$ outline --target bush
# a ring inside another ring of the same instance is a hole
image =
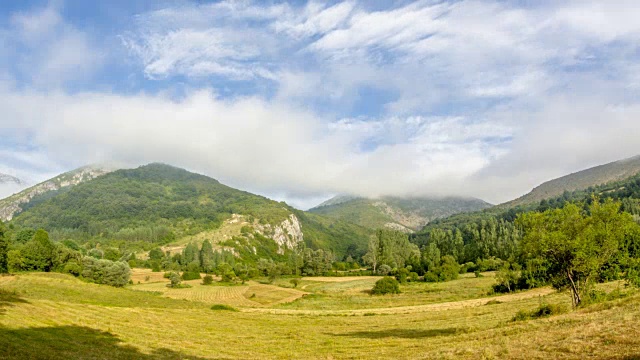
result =
[[[114,262],[109,260],[97,259],[90,257],[83,257],[83,267],[82,276],[87,279],[98,284],[103,284],[118,287],[122,287],[129,283],[131,272],[127,263],[123,262]]]
[[[234,281],[236,276],[236,274],[231,270],[223,273],[222,272],[221,278],[221,282],[225,282],[229,283]],[[271,282],[273,281],[272,279]]]
[[[631,260],[624,277],[628,285],[636,287],[640,287],[640,260],[634,260]]]
[[[67,273],[77,277],[80,276],[83,270],[81,265],[76,262],[70,262],[66,264],[65,265],[63,269],[63,273]]]
[[[409,277],[409,281],[414,282],[415,282],[419,281],[419,277],[418,273],[414,272],[410,272]]]
[[[403,284],[406,283],[408,277],[410,272],[408,269],[404,268],[401,268],[396,271],[396,275],[395,276],[398,281]]]
[[[231,306],[222,304],[216,304],[211,307],[211,310],[220,311],[231,311],[236,312],[239,311],[235,308]]]
[[[187,280],[192,280],[201,279],[200,273],[198,272],[192,272],[184,271],[182,275],[182,279],[186,281]]]
[[[394,294],[399,294],[400,292],[399,285],[398,281],[394,278],[390,277],[384,277],[376,282],[371,292],[371,293],[375,295]]]
[[[168,272],[168,278],[170,279],[171,283],[170,282],[170,287],[174,287],[181,284],[182,281],[178,273],[174,272],[170,272],[169,274]]]
[[[213,284],[213,277],[210,275],[206,275],[203,279],[202,285],[209,285]]]
[[[440,281],[438,275],[431,271],[428,271],[424,276],[424,281],[427,282],[431,282],[431,283]]]
[[[512,320],[513,321],[521,321],[542,318],[560,314],[568,312],[565,306],[556,304],[541,304],[540,307],[530,312],[522,310],[518,311]]]
[[[295,287],[296,289],[299,284],[300,280],[296,278],[292,279],[291,278],[290,282],[294,287],[294,289]]]

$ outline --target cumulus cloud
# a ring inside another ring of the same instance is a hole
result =
[[[132,166],[158,160],[214,176],[227,184],[307,206],[330,194],[345,193],[369,196],[392,195],[472,195],[497,203],[519,196],[545,180],[588,167],[640,153],[635,136],[640,133],[639,68],[640,29],[635,1],[558,1],[523,6],[519,1],[401,1],[374,9],[368,1],[312,2],[301,4],[222,1],[211,4],[185,3],[133,16],[130,27],[115,33],[152,89],[141,88],[125,93],[97,88],[79,91],[64,86],[65,81],[47,80],[47,87],[23,78],[90,76],[95,66],[108,66],[85,32],[65,21],[55,6],[13,15],[0,36],[20,47],[0,47],[9,60],[2,63],[1,72],[10,74],[0,88],[0,132],[13,141],[0,141],[0,153],[9,169],[25,169],[42,174],[95,162],[116,161]],[[179,97],[168,95],[183,78],[190,83]],[[30,67],[14,67],[23,56]],[[240,91],[234,92],[236,82],[244,83]]]

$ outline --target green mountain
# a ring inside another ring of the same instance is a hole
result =
[[[409,232],[420,229],[431,221],[458,213],[475,211],[487,208],[491,205],[479,199],[455,197],[418,197],[412,198],[384,197],[377,199],[372,199],[344,196],[339,196],[331,199],[310,210],[310,212],[349,222],[373,229],[387,227]]]
[[[70,187],[106,174],[114,170],[112,167],[92,165],[83,167],[60,175],[44,182],[40,183],[8,197],[0,200],[0,221],[9,221],[17,214],[21,212],[28,206],[32,206],[36,197],[41,200],[45,198],[47,194],[51,195],[65,188]]]
[[[304,242],[308,247],[330,249],[339,256],[352,252],[365,252],[370,231],[354,225],[297,210],[285,204],[226,186],[211,178],[163,164],[152,164],[134,169],[118,170],[72,186],[35,196],[23,205],[23,210],[11,221],[16,227],[45,228],[57,239],[149,242],[164,245],[176,242],[184,244],[184,239],[193,240],[217,239],[220,247],[233,248],[236,253],[258,253],[267,241],[273,252],[281,253]]]
[[[546,182],[535,188],[527,194],[519,198],[500,205],[501,208],[506,208],[534,204],[536,204],[543,200],[561,196],[565,191],[570,192],[582,190],[601,185],[626,179],[640,173],[640,156],[634,157],[598,166],[574,173]]]

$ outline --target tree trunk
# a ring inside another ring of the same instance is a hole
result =
[[[572,300],[574,307],[576,307],[580,304],[581,300],[578,287],[575,283],[571,274],[571,270],[567,270],[567,274],[569,281],[570,279],[572,295]]]

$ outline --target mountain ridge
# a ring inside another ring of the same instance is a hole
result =
[[[631,177],[640,173],[640,155],[636,156],[600,165],[589,168],[556,178],[545,182],[536,187],[526,194],[516,199],[498,205],[497,208],[506,208],[529,205],[537,203],[541,201],[563,195],[565,191],[570,192],[578,190],[585,190],[592,187],[626,179]]]
[[[0,200],[0,221],[9,221],[17,214],[23,211],[23,205],[27,204],[36,197],[84,182],[105,174],[115,170],[115,168],[99,165],[88,165],[83,167],[63,173],[53,178],[37,184]]]
[[[339,195],[309,210],[311,212],[347,221],[370,228],[390,228],[406,232],[412,232],[418,230],[432,220],[463,212],[482,210],[492,205],[481,200],[473,198],[449,196],[445,197],[390,197],[368,198],[344,195]]]
[[[43,228],[51,232],[53,238],[62,236],[83,241],[92,239],[144,241],[157,242],[161,245],[214,230],[241,215],[247,226],[232,236],[222,240],[221,246],[236,248],[238,254],[257,256],[267,250],[271,254],[282,253],[286,247],[290,250],[302,242],[311,247],[329,249],[341,257],[352,244],[361,252],[365,251],[370,231],[347,223],[294,209],[287,204],[221,184],[218,180],[169,165],[155,163],[132,169],[120,169],[68,187],[61,191],[38,194],[22,206],[25,210],[16,215],[12,222],[20,227]],[[275,243],[264,243],[266,238],[271,239]]]

